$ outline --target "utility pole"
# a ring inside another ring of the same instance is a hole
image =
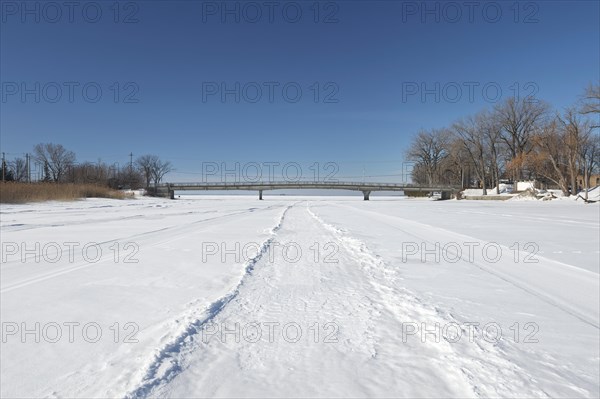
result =
[[[133,190],[133,154],[131,151],[129,155],[130,159],[130,164],[129,175],[130,185],[129,189],[132,190]]]
[[[28,153],[25,154],[26,160],[26,166],[25,164],[26,170],[26,180],[29,184],[30,182],[30,157]]]
[[[6,167],[5,156],[5,152],[2,152],[2,181],[5,181],[5,171]]]

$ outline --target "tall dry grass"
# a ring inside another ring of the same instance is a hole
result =
[[[105,187],[88,184],[56,183],[28,183],[6,182],[0,182],[0,203],[19,203],[49,201],[49,200],[66,201],[84,198],[101,198],[124,199],[127,195],[119,191]]]

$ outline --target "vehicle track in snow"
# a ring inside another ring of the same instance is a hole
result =
[[[497,264],[493,264],[493,267],[485,264],[482,262],[473,260],[465,262],[501,280],[525,292],[566,313],[596,329],[600,329],[599,321],[590,316],[598,311],[585,313],[570,305],[568,301],[562,300],[558,300],[539,287],[520,281],[513,276],[507,274],[500,271]],[[395,216],[386,215],[379,212],[361,209],[347,205],[344,206],[354,211],[369,215],[370,218],[376,217],[379,223],[382,223],[399,231],[403,234],[413,237],[420,242],[425,242],[431,244],[435,244],[430,237],[426,237],[390,223],[390,220],[397,220],[406,225],[418,226],[421,229],[425,228],[432,232],[444,237],[450,242],[458,240],[462,242],[475,242],[485,245],[487,242],[478,238],[459,233],[454,232],[435,226]],[[547,258],[543,258],[538,255],[537,258],[542,261],[546,265],[550,265],[557,268],[562,268],[581,274],[583,278],[592,281],[598,281],[598,274],[557,261]],[[505,252],[510,253],[511,249],[507,246],[498,244]],[[598,285],[588,296],[588,298],[593,297],[594,293],[598,292]],[[537,267],[538,263],[528,265],[530,267]],[[528,254],[524,251],[521,256]]]
[[[169,256],[175,254],[177,260],[191,267],[201,266],[199,253],[193,251],[194,242],[210,237],[212,229],[219,225],[217,237],[229,242],[227,234],[239,218],[252,227],[237,234],[236,238],[262,234],[258,251],[244,264],[236,263],[234,274],[217,294],[203,296],[202,285],[193,279],[189,284],[193,290],[184,300],[168,306],[176,311],[142,326],[143,343],[105,354],[61,377],[60,384],[47,382],[47,396],[84,396],[90,392],[107,397],[263,397],[267,396],[322,397],[545,397],[558,395],[532,376],[531,363],[524,368],[515,354],[522,349],[505,341],[491,343],[482,339],[483,331],[475,327],[475,342],[421,341],[418,334],[403,342],[402,323],[450,324],[463,326],[467,316],[441,302],[406,289],[400,268],[387,253],[386,242],[374,241],[338,227],[346,224],[342,217],[341,222],[305,202],[306,206],[273,205],[265,208],[252,208],[174,226],[169,214],[153,215],[148,217],[164,217],[169,227],[136,234],[139,243],[153,248],[149,256],[157,256],[166,267],[152,270],[153,274],[170,273]],[[442,239],[451,233],[437,227],[376,212],[361,207],[328,202],[325,207],[332,206],[356,214],[356,220],[379,234],[430,243],[433,238]],[[287,342],[279,333],[272,342],[264,335],[257,341],[225,339],[211,333],[214,326],[246,326],[252,323],[298,323],[303,329],[300,342]],[[552,356],[537,364],[561,384],[565,384],[572,396],[596,396],[578,378],[577,369],[571,373]],[[273,262],[270,257],[280,243],[297,242],[306,253],[297,263],[277,256]],[[323,263],[323,257],[332,254],[323,247],[332,242],[338,249],[333,256],[339,263]],[[67,269],[55,275],[37,275],[41,280],[26,282],[26,286],[75,271]],[[321,256],[318,263],[309,247],[320,243]],[[10,294],[9,298],[17,300],[23,292],[8,286]],[[320,334],[315,341],[312,328],[316,322]],[[131,237],[102,242],[104,247]],[[254,229],[254,221],[271,231]],[[84,281],[87,276],[72,275],[75,281]],[[260,213],[257,219],[248,219],[254,211]],[[324,342],[326,337],[333,337],[337,342]],[[188,243],[176,242],[189,235]],[[482,241],[462,235],[463,240]]]
[[[531,370],[526,374],[530,380],[522,381],[532,387],[539,387],[541,393],[529,396],[563,396],[596,397],[598,392],[597,375],[592,371],[597,365],[598,359],[592,355],[589,360],[592,370],[585,370],[587,366],[569,363],[572,359],[560,359],[559,353],[542,351],[534,345],[530,347],[515,343],[510,339],[504,339],[491,346],[503,358],[507,360],[514,366],[519,365],[515,370]],[[460,239],[473,242],[483,242],[480,239],[453,233],[439,227],[363,209],[350,205],[334,204],[352,211],[362,213],[368,221],[370,230],[389,236],[393,234],[400,241],[413,241],[431,244],[436,240],[449,241]],[[588,323],[577,314],[572,314],[570,305],[565,309],[550,298],[550,301],[540,298],[537,292],[530,290],[526,285],[523,289],[513,283],[514,278],[508,279],[493,270],[489,270],[492,266],[482,265],[478,262],[464,261],[463,272],[474,266],[525,293],[534,297],[547,305],[548,309],[557,308],[573,317],[575,323],[582,322],[588,325],[584,330],[597,335],[595,323]],[[448,310],[437,300],[427,299],[442,315],[446,315],[460,324],[469,321],[468,317],[453,309]],[[396,251],[383,243],[383,248],[387,253],[392,250],[387,259],[393,265]],[[486,382],[493,381],[493,374],[477,383],[479,387],[485,386]],[[588,271],[564,265],[567,269],[587,275]],[[519,389],[507,395],[511,397],[521,396],[525,389]],[[508,396],[505,394],[490,392],[484,396]],[[468,377],[476,381],[480,380],[477,373]],[[492,389],[496,389],[496,382],[487,385]],[[489,343],[484,340],[478,341],[490,348]],[[432,234],[425,236],[420,234],[424,231]],[[384,225],[389,227],[393,230],[380,228]],[[481,351],[476,351],[471,357],[475,357]],[[503,369],[498,375],[506,376]],[[407,266],[404,264],[396,269],[403,269]],[[547,259],[540,258],[541,265]],[[558,263],[549,259],[549,264]],[[507,386],[498,382],[499,387]],[[564,266],[558,261],[559,268]],[[344,234],[349,234],[344,230],[340,230]],[[592,292],[588,297],[594,297]],[[487,361],[487,357],[481,360]]]
[[[479,340],[474,343],[426,342],[411,340],[403,342],[399,333],[405,321],[416,321],[430,324],[460,323],[450,312],[426,303],[402,287],[402,277],[361,242],[320,219],[307,207],[291,207],[284,226],[281,222],[272,238],[263,243],[260,256],[252,260],[252,265],[233,292],[215,302],[167,346],[158,351],[139,384],[128,392],[127,397],[244,396],[404,396],[461,396],[465,397],[525,395],[531,397],[548,397],[545,392],[529,382],[530,376],[504,356],[502,348]],[[293,322],[304,327],[334,323],[338,342],[302,340],[291,343],[280,338],[271,342],[262,336],[258,341],[213,339],[205,342],[208,326],[242,326],[264,321],[281,325]],[[313,242],[334,243],[340,248],[336,255],[341,262],[329,264],[316,263],[311,254],[297,262],[271,261],[266,257],[275,242],[275,236],[284,243],[291,240],[304,248]],[[296,389],[303,380],[307,387],[300,391],[289,391],[287,385]],[[475,335],[480,339],[482,331],[476,330]],[[432,378],[436,383],[428,387]]]
[[[160,348],[156,350],[148,364],[144,368],[141,380],[124,396],[128,398],[146,397],[158,387],[168,383],[182,371],[181,358],[186,352],[190,352],[194,343],[194,338],[204,326],[212,320],[234,299],[239,295],[240,289],[244,282],[252,273],[255,266],[265,254],[274,239],[284,220],[286,214],[293,205],[285,208],[281,215],[277,224],[271,228],[271,236],[261,244],[256,254],[245,264],[244,272],[237,286],[225,295],[209,304],[199,317],[187,323],[178,333],[168,338],[167,342]]]
[[[472,394],[468,396],[485,397],[550,397],[545,391],[531,383],[532,378],[530,374],[509,359],[500,345],[486,341],[480,328],[474,327],[475,336],[473,342],[462,339],[454,343],[442,337],[437,343],[427,340],[419,342],[428,354],[435,357],[435,362],[440,369],[459,368],[463,377],[470,386]],[[336,227],[327,223],[313,212],[309,211],[313,217],[334,233],[341,243],[359,259],[366,269],[374,288],[379,294],[382,300],[379,306],[386,308],[386,313],[400,322],[408,320],[413,322],[424,323],[429,327],[451,325],[464,326],[464,322],[455,316],[451,311],[425,302],[403,287],[402,279],[397,270],[389,265],[378,255],[374,253],[362,242]],[[410,344],[398,341],[399,346]],[[463,337],[469,332],[463,328]]]
[[[367,332],[374,327],[368,325],[370,309],[363,303],[354,284],[365,284],[364,280],[353,278],[346,284],[339,284],[341,266],[333,265],[333,269],[314,270],[313,254],[307,254],[296,263],[281,262],[281,258],[270,261],[265,255],[271,255],[275,245],[275,235],[262,246],[261,257],[253,261],[254,272],[245,275],[234,295],[228,296],[215,307],[218,312],[206,311],[207,317],[200,318],[186,334],[187,342],[176,350],[175,368],[167,367],[176,372],[169,374],[162,373],[160,378],[154,377],[154,372],[145,375],[144,383],[128,393],[127,397],[168,396],[173,384],[188,377],[181,374],[189,372],[195,373],[192,380],[203,385],[194,391],[196,395],[212,396],[225,387],[215,383],[223,372],[228,375],[241,371],[242,375],[249,376],[267,368],[275,374],[286,373],[288,368],[293,368],[300,373],[310,373],[316,387],[327,382],[327,373],[319,376],[310,365],[319,360],[322,350],[335,353],[360,351],[361,359],[372,359],[376,354],[373,344],[373,338]],[[320,322],[317,329],[321,335],[312,347],[305,342],[294,343],[282,342],[282,336],[274,342],[264,342],[264,336],[259,343],[203,341],[206,333],[204,329],[209,321],[220,325],[229,324],[246,325],[253,322],[278,323],[299,323],[306,337],[309,328]],[[319,226],[311,219],[305,209],[289,208],[294,214],[282,230],[283,222],[274,229],[278,242],[288,243],[292,239],[306,251],[317,240],[322,238],[323,232],[321,227],[318,235],[305,234],[305,223],[311,224],[310,232],[314,233]],[[328,336],[331,341],[337,325],[344,339],[337,346],[329,346],[323,342]],[[266,377],[257,381],[254,389],[272,380],[282,382],[284,378]],[[323,356],[321,360],[331,368],[339,358]],[[216,364],[229,359],[231,354],[235,359],[232,364],[218,368]],[[272,362],[286,364],[275,370]],[[241,385],[232,383],[231,387],[243,389]],[[350,362],[349,367],[355,371],[358,367]],[[210,373],[206,372],[203,365],[210,365]],[[163,368],[154,366],[151,370]],[[296,235],[298,229],[303,232]],[[262,391],[256,391],[255,396]]]

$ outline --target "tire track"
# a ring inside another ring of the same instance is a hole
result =
[[[511,285],[568,314],[588,325],[600,330],[600,324],[566,303],[560,302],[544,292],[525,283],[521,283],[514,278],[501,272],[498,272],[477,261],[464,259],[462,255],[452,250],[448,250],[453,255],[460,256],[460,259],[473,266]],[[374,214],[381,218],[388,218],[400,219],[406,224],[412,224],[435,230],[454,237],[460,237],[467,242],[487,243],[484,240],[458,233],[449,231],[439,227],[394,216],[390,216],[374,211],[367,211],[347,205],[343,206],[365,214]],[[598,275],[590,271],[547,258],[543,258],[544,262],[562,267],[571,269],[576,272],[582,274],[587,274],[591,281],[598,278]],[[379,221],[382,223],[405,234],[423,242],[431,244],[436,244],[427,239],[422,236],[403,229],[397,226],[383,221]],[[512,251],[509,247],[496,243],[505,251]],[[524,251],[521,255],[528,255]]]
[[[143,378],[123,397],[130,398],[146,397],[159,387],[167,384],[182,371],[181,362],[181,354],[193,351],[194,347],[194,337],[201,332],[203,326],[210,322],[234,299],[238,296],[240,288],[251,275],[256,265],[269,249],[284,221],[287,213],[294,205],[290,205],[285,208],[280,217],[278,222],[270,231],[271,236],[262,243],[256,255],[247,262],[244,269],[244,273],[237,285],[226,295],[209,304],[201,316],[187,325],[180,333],[170,339],[168,343],[157,349],[150,362],[144,367]]]
[[[470,345],[461,342],[453,343],[445,337],[429,347],[438,354],[437,363],[441,370],[448,370],[448,364],[459,367],[463,381],[469,385],[474,397],[514,397],[518,396],[535,397],[551,397],[543,389],[531,385],[532,376],[509,359],[501,345],[497,346],[483,339],[484,332],[476,326],[475,334],[478,339]],[[451,312],[425,303],[414,294],[401,287],[401,280],[396,271],[383,261],[381,257],[373,252],[361,241],[351,236],[334,226],[326,222],[309,209],[309,213],[327,229],[331,231],[343,246],[361,260],[375,290],[383,300],[383,305],[397,321],[408,320],[423,322],[428,326],[454,324],[462,327],[462,335],[470,333],[464,327],[464,322],[455,317]]]
[[[205,396],[232,397],[245,396],[246,388],[255,395],[267,397],[314,396],[313,392],[318,386],[322,397],[335,396],[336,388],[343,388],[346,396],[360,392],[366,397],[370,389],[355,379],[363,374],[358,370],[361,364],[376,362],[373,311],[362,298],[371,289],[358,265],[349,252],[341,253],[337,262],[325,262],[312,251],[298,257],[287,257],[276,250],[277,246],[293,243],[300,248],[311,248],[317,241],[321,244],[335,240],[327,230],[313,219],[304,208],[296,207],[287,216],[285,226],[270,249],[270,256],[263,257],[253,279],[247,281],[240,294],[211,322],[223,326],[272,326],[268,333],[263,330],[251,339],[231,340],[217,339],[199,342],[193,353],[186,352],[183,360],[184,370],[175,380],[150,392],[151,397],[178,397],[197,396],[199,391]],[[314,388],[292,392],[287,391],[296,382],[309,381]],[[284,337],[285,325],[294,324],[299,328],[294,338]],[[232,374],[228,384],[219,383],[222,376]],[[343,374],[333,375],[329,372],[333,368],[341,368]],[[299,374],[288,379],[286,370],[295,370]],[[337,386],[326,386],[334,377],[338,377]]]

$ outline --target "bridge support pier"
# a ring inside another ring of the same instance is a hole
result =
[[[369,199],[369,198],[371,191],[365,191],[367,190],[363,191],[362,191],[364,198],[365,201],[368,201]]]
[[[259,200],[263,200],[263,190],[259,190]]]

